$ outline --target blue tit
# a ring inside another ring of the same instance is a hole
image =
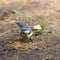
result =
[[[16,24],[18,25],[21,31],[21,35],[23,39],[31,39],[32,35],[33,35],[33,31],[32,30],[29,26],[25,25],[21,24],[23,23],[17,22]]]

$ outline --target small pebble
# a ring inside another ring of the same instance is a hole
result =
[[[50,31],[47,33],[51,33],[51,31]]]
[[[4,29],[0,29],[0,32],[4,31],[2,30]]]

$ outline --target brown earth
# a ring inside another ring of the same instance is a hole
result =
[[[23,3],[25,2],[21,2],[17,0],[17,2],[14,2],[15,0],[12,2],[14,3],[8,2],[8,4],[0,4],[0,60],[60,60],[60,0],[42,0],[38,1],[40,0],[32,1],[34,0],[29,1],[25,0],[27,2]],[[19,33],[20,31],[16,24],[16,22],[20,22],[19,21],[24,23],[25,24],[29,24],[29,26],[33,26],[33,25],[37,24],[37,22],[35,18],[35,14],[36,15],[40,17],[44,20],[45,18],[48,22],[48,23],[46,27],[46,31],[41,34],[37,36],[34,36],[33,41],[34,42],[22,42],[20,41],[20,37]],[[6,16],[5,17],[4,15],[2,20],[1,18],[4,13],[5,12],[11,10],[12,10],[15,9],[19,10],[19,13],[17,14],[15,14],[8,12]]]

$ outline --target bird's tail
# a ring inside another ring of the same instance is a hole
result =
[[[23,27],[23,24],[19,22],[15,23],[21,28]]]

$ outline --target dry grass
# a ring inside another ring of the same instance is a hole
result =
[[[0,0],[0,3],[5,4],[13,3],[18,2],[22,2],[24,3],[29,2],[38,1],[40,0],[11,0],[13,1],[9,0]]]
[[[31,59],[31,60],[43,60],[50,59],[51,57],[55,58],[57,55],[57,59],[56,60],[60,59],[58,58],[59,56],[58,57],[60,50],[60,6],[59,4],[60,0],[24,0],[25,1],[21,0],[12,0],[13,5],[16,4],[15,6],[8,5],[6,5],[6,9],[5,7],[4,9],[9,10],[11,8],[15,9],[15,8],[19,10],[20,12],[17,14],[12,15],[14,16],[10,16],[13,18],[8,17],[10,18],[4,20],[0,20],[0,25],[2,26],[1,29],[3,26],[3,32],[0,33],[0,50],[1,50],[5,53],[6,50],[7,54],[6,55],[8,56],[5,58],[10,58],[12,60],[19,60],[20,57],[20,55],[23,60],[24,60],[22,56],[23,56],[26,57],[27,58],[26,56],[28,55],[28,58],[35,56],[34,58],[36,58],[37,56],[37,58],[41,57],[42,59]],[[25,24],[28,23],[30,27],[31,26],[34,25],[38,22],[35,21],[35,17],[33,16],[36,14],[43,18],[44,16],[48,21],[48,25],[45,27],[47,27],[47,31],[46,32],[41,34],[37,36],[34,36],[33,41],[34,42],[27,42],[29,43],[22,42],[18,40],[20,38],[19,31],[20,31],[16,24],[17,21],[22,22]],[[0,4],[2,1],[2,5],[3,4],[7,4],[11,3],[10,0],[7,0],[7,3],[6,0],[0,0]],[[24,5],[19,3],[20,4],[16,3],[13,2],[17,2],[18,1],[23,2],[24,2]],[[25,2],[29,2],[30,1],[30,2],[34,1],[34,3],[29,3],[25,4]],[[0,60],[6,60],[4,59],[3,59],[3,55],[2,55],[2,59]],[[5,51],[4,51],[1,49],[4,49],[5,47]],[[39,1],[40,2],[35,2],[35,1]],[[10,49],[11,46],[13,49]],[[27,52],[29,50],[30,50],[28,53]],[[51,33],[48,32],[51,31]],[[2,10],[3,12],[3,8]],[[14,50],[15,48],[16,50]],[[17,52],[15,51],[17,50]],[[22,51],[23,49],[24,51]],[[25,51],[26,50],[27,50],[26,52]],[[0,51],[0,53],[2,52]],[[30,56],[32,55],[33,55],[33,56]],[[8,6],[8,9],[7,7]],[[12,56],[14,57],[11,57]],[[29,59],[27,59],[28,60],[29,60]]]

